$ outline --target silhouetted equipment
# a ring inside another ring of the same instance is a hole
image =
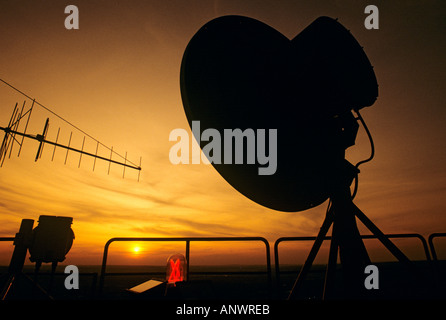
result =
[[[32,231],[34,220],[30,219],[23,219],[21,223],[19,231],[16,235],[14,241],[14,245],[15,247],[12,256],[8,271],[11,273],[17,273],[21,272],[23,267],[27,252],[27,250],[31,243],[32,239]]]
[[[11,258],[6,281],[3,286],[0,298],[2,300],[6,299],[15,281],[24,279],[23,280],[28,282],[42,294],[46,297],[52,299],[49,293],[38,285],[35,281],[22,272],[27,252],[29,249],[31,262],[36,262],[35,271],[35,279],[42,263],[52,263],[52,269],[50,283],[49,287],[51,288],[53,276],[58,263],[64,261],[66,255],[71,248],[74,238],[74,233],[71,228],[72,218],[68,217],[41,215],[39,218],[39,223],[37,227],[33,229],[34,220],[30,219],[23,219],[19,231],[15,236],[14,245],[15,247]]]
[[[66,149],[65,162],[66,165],[69,150],[80,154],[78,168],[81,165],[82,155],[94,157],[93,172],[96,164],[96,159],[100,159],[109,162],[108,172],[109,174],[111,163],[117,164],[123,166],[123,178],[124,176],[126,167],[133,169],[138,170],[138,182],[140,177],[141,165],[141,157],[139,165],[136,165],[127,158],[127,153],[123,156],[113,151],[113,147],[109,148],[96,139],[52,111],[5,81],[0,78],[0,81],[32,101],[31,107],[26,111],[24,111],[26,102],[25,100],[20,111],[16,103],[11,117],[8,126],[4,127],[0,127],[5,133],[0,149],[0,167],[2,166],[7,156],[10,159],[15,141],[19,146],[19,150],[17,156],[20,156],[24,138],[33,139],[39,141],[39,144],[35,160],[36,161],[41,158],[45,144],[49,144],[54,146],[52,157],[53,161],[56,147],[58,147]],[[58,142],[60,129],[59,127],[55,141],[51,141],[47,139],[50,121],[47,117],[42,134],[31,134],[27,133],[28,126],[33,109],[36,104],[40,106],[79,131],[84,134],[82,145],[80,149],[71,146],[72,133],[71,131],[70,136],[67,146]],[[96,142],[96,149],[95,153],[85,151],[84,147],[86,136]],[[110,156],[108,157],[98,155],[99,144],[110,151]],[[27,115],[26,123],[23,131],[19,130],[21,120]],[[125,161],[119,161],[112,159],[113,153]],[[21,142],[15,136],[22,136]]]
[[[225,129],[277,129],[277,172],[272,175],[258,175],[259,163],[249,164],[212,164],[229,184],[251,200],[275,210],[294,212],[312,208],[330,199],[326,217],[319,234],[290,296],[294,298],[299,287],[312,263],[329,228],[334,224],[327,275],[327,287],[331,280],[339,249],[348,291],[354,295],[364,290],[364,268],[370,261],[356,225],[356,216],[364,223],[399,260],[409,262],[406,256],[353,204],[350,186],[359,173],[358,167],[363,161],[354,166],[345,159],[345,150],[354,144],[358,128],[357,119],[365,125],[358,111],[374,103],[378,95],[378,86],[374,71],[363,49],[349,31],[336,20],[328,17],[321,17],[317,19],[291,40],[262,22],[242,16],[223,16],[207,23],[193,36],[185,50],[181,67],[180,82],[184,109],[190,125],[195,121],[200,121],[201,132],[212,127],[223,135]],[[365,126],[372,144],[372,155],[367,161],[373,157],[373,143],[368,130]]]
[[[38,264],[45,263],[56,263],[64,261],[66,255],[71,248],[74,238],[74,233],[71,227],[72,221],[72,217],[65,217],[41,215],[39,218],[39,224],[33,231],[33,235],[32,242],[29,248],[30,256],[30,261]]]
[[[239,16],[225,16],[211,21],[202,27],[190,41],[185,51],[181,68],[181,92],[185,111],[190,125],[193,120],[199,120],[202,131],[208,128],[215,128],[223,135],[223,129],[278,129],[277,172],[270,176],[259,176],[257,170],[259,163],[242,165],[212,164],[216,169],[233,187],[252,200],[269,208],[284,211],[301,211],[318,205],[327,200],[336,172],[353,170],[351,165],[344,160],[344,149],[354,143],[356,121],[350,111],[372,105],[377,97],[377,82],[371,65],[363,50],[351,34],[335,20],[325,17],[319,18],[293,39],[290,40],[274,29],[263,23],[253,19]]]

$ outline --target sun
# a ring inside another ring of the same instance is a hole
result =
[[[140,253],[141,249],[142,248],[138,246],[134,246],[132,249],[132,251],[135,255],[136,254]]]

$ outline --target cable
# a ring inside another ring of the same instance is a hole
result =
[[[356,164],[356,168],[358,168],[360,165],[370,161],[374,158],[375,152],[374,144],[373,139],[369,130],[365,122],[359,112],[359,110],[354,110],[358,117],[357,119],[359,119],[365,130],[368,136],[370,142],[371,150],[371,155],[367,159],[360,161]]]
[[[49,112],[68,124],[73,127],[99,144],[126,161],[137,167],[137,165],[118,153],[114,151],[109,147],[105,145],[101,142],[90,135],[78,127],[54,112],[37,101],[7,82],[2,79],[0,79],[1,83],[2,82],[16,91],[31,100],[34,100],[34,102]]]
[[[372,136],[366,124],[359,111],[360,110],[354,110],[357,115],[357,119],[360,121],[366,132],[369,139],[371,149],[371,153],[369,157],[367,159],[360,161],[355,165],[356,169],[358,169],[360,165],[361,165],[370,161],[374,158],[375,152],[374,144]],[[359,174],[357,173],[354,179],[355,179],[355,183],[354,188],[352,195],[352,200],[354,199],[357,193],[359,181]]]

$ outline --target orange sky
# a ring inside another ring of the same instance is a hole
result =
[[[100,264],[104,243],[112,237],[237,236],[263,236],[273,244],[278,237],[313,235],[317,233],[324,217],[326,204],[304,212],[284,213],[262,207],[239,194],[209,165],[172,165],[169,160],[169,149],[174,143],[168,140],[170,131],[176,128],[189,128],[182,106],[179,84],[179,72],[182,55],[189,40],[203,24],[216,17],[228,14],[244,15],[261,20],[291,38],[322,14],[334,17],[350,30],[364,48],[376,72],[380,90],[377,103],[361,112],[372,133],[376,149],[375,160],[361,167],[359,192],[354,202],[386,233],[418,232],[426,237],[433,232],[445,232],[446,153],[445,64],[446,7],[442,1],[376,1],[380,14],[380,30],[365,30],[365,1],[243,1],[19,1],[0,2],[0,77],[34,98],[122,155],[127,151],[131,161],[137,163],[142,155],[141,179],[138,183],[136,171],[126,170],[126,178],[122,180],[122,168],[112,165],[111,174],[107,175],[108,164],[99,161],[92,173],[93,159],[84,156],[78,169],[79,156],[71,154],[64,166],[65,151],[58,148],[52,163],[52,147],[46,146],[41,160],[33,162],[38,143],[27,139],[21,157],[11,156],[0,170],[0,236],[14,236],[22,218],[38,219],[41,214],[72,216],[76,239],[66,262],[76,264]],[[67,142],[71,128],[41,108],[35,108],[28,132],[41,133],[46,117],[50,117],[49,139],[55,139],[57,128],[61,126],[60,142]],[[6,126],[15,102],[22,103],[25,98],[0,83],[0,126]],[[369,155],[369,145],[364,132],[360,131],[356,145],[346,154],[353,164]],[[64,29],[64,7],[76,3],[80,13],[80,30]],[[128,244],[114,263],[133,263],[145,252],[157,255],[152,245],[135,255]],[[263,258],[263,248],[259,245],[238,248],[233,245],[231,250],[252,256],[256,249]],[[8,264],[10,257],[10,244],[0,244],[0,264]],[[72,145],[80,148],[83,135],[74,130]],[[86,148],[94,152],[95,142],[87,141]],[[213,251],[202,247],[204,253]]]

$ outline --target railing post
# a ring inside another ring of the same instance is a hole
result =
[[[281,241],[282,238],[280,238],[276,240],[274,244],[274,256],[275,268],[276,280],[276,284],[277,292],[279,292],[280,288],[280,266],[279,261],[278,246]]]
[[[113,238],[109,240],[108,240],[104,248],[103,258],[102,262],[101,271],[99,282],[99,294],[103,294],[102,293],[104,282],[105,277],[107,260],[108,252],[109,245],[114,241],[114,238]]]
[[[186,272],[187,270],[186,276],[186,280],[190,280],[189,275],[190,255],[190,240],[186,240],[186,249],[185,253],[186,257]]]
[[[430,235],[429,234],[428,240],[432,256],[432,257],[434,261],[438,261],[438,259],[436,251],[434,246],[433,239],[436,237],[445,237],[446,235],[446,233],[434,233]]]

